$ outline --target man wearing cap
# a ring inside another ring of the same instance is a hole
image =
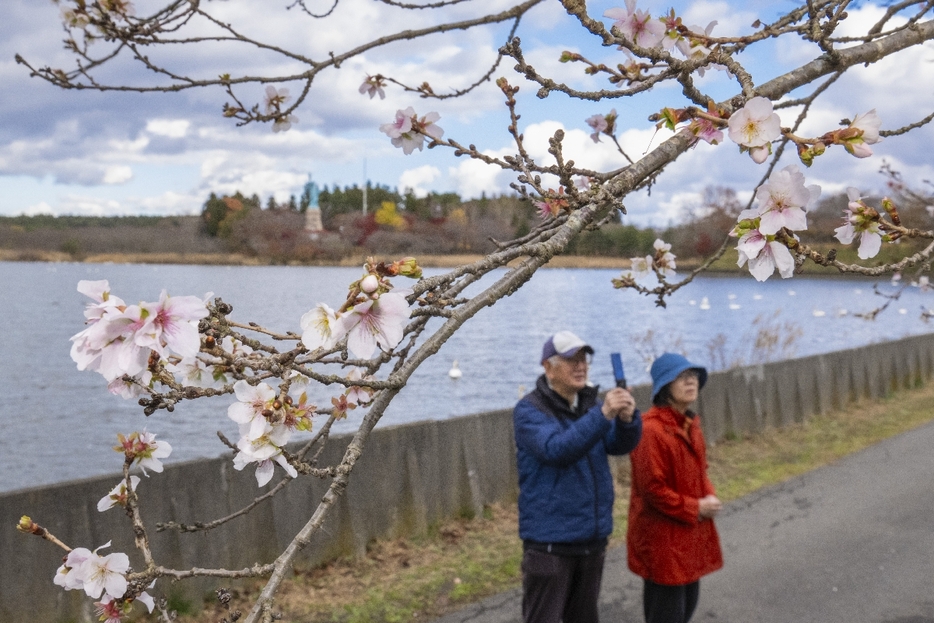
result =
[[[598,399],[598,388],[588,383],[588,368],[594,349],[570,331],[562,331],[552,336],[544,345],[541,359],[544,370],[533,391],[521,399],[514,409],[514,421],[519,481],[519,532],[523,542],[523,620],[527,623],[597,623],[597,607],[607,538],[612,531],[613,481],[607,456],[627,454],[638,444],[641,434],[641,420],[632,396],[626,389],[612,388],[601,403]]]

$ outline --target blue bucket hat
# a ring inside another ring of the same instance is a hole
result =
[[[653,381],[652,396],[653,402],[660,391],[667,385],[675,380],[684,370],[696,370],[699,375],[699,389],[705,385],[708,374],[704,367],[690,363],[684,356],[676,353],[664,353],[653,362],[650,372]]]

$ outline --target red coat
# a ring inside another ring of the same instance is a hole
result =
[[[636,574],[658,584],[679,585],[692,583],[723,566],[719,538],[712,520],[699,520],[699,498],[716,493],[707,475],[706,447],[698,415],[691,420],[669,407],[652,407],[643,417],[643,435],[640,443],[631,453],[632,481],[627,538],[628,566]]]

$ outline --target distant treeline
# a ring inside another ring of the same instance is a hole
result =
[[[456,193],[432,193],[422,197],[385,186],[367,185],[367,213],[363,209],[363,189],[359,186],[324,188],[318,194],[320,221],[308,220],[311,198],[308,192],[280,203],[271,197],[263,204],[259,196],[210,194],[199,216],[142,216],[106,217],[32,215],[0,218],[0,248],[23,250],[27,255],[34,250],[62,251],[78,259],[89,254],[110,252],[241,253],[274,262],[325,262],[363,253],[388,254],[488,253],[501,244],[528,234],[541,220],[533,203],[511,194],[463,201]],[[657,237],[672,244],[672,251],[681,259],[707,257],[718,249],[746,206],[730,188],[710,187],[697,204],[684,211],[679,222],[662,229],[610,222],[597,231],[585,231],[570,244],[567,254],[629,258],[651,254]],[[809,210],[806,238],[810,244],[839,247],[833,231],[841,225],[846,195],[827,196]],[[931,220],[922,203],[902,201],[901,215],[914,223]]]
[[[152,227],[162,224],[166,219],[178,221],[179,217],[139,216],[116,216],[106,217],[84,216],[56,216],[44,214],[29,216],[0,216],[0,227],[19,227],[26,231],[32,231],[42,229],[69,229],[95,227],[109,228],[130,227]]]

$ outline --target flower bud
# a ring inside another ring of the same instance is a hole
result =
[[[367,294],[372,294],[378,289],[379,285],[379,280],[374,274],[370,274],[365,277],[361,279],[359,284],[361,291]]]
[[[416,279],[420,278],[422,275],[422,270],[420,266],[418,266],[416,258],[412,257],[406,257],[393,263],[393,266],[396,270],[398,275],[400,275]]]
[[[38,528],[37,524],[34,523],[29,516],[22,516],[17,525],[17,529],[22,532],[27,533],[34,533]]]

